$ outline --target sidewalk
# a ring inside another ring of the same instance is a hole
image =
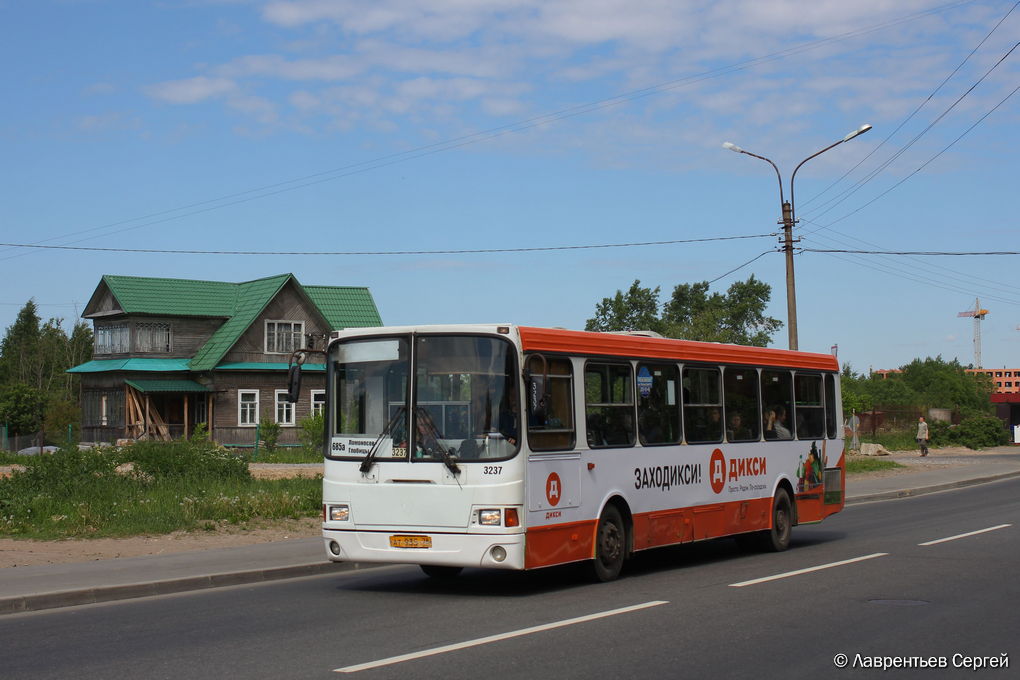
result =
[[[0,615],[156,595],[364,568],[368,566],[355,563],[331,563],[326,560],[322,541],[318,538],[304,538],[248,546],[153,556],[0,569]],[[927,458],[920,458],[916,452],[899,452],[887,457],[907,466],[905,470],[895,472],[867,473],[849,477],[847,484],[847,505],[923,494],[1011,477],[1020,476],[1020,448],[1000,447],[979,452],[957,449],[933,451]]]

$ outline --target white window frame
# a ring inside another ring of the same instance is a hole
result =
[[[288,354],[303,347],[303,342],[305,322],[293,320],[266,320],[264,327],[265,331],[264,338],[264,349],[266,354]],[[280,349],[280,332],[278,328],[278,324],[288,324],[293,328],[289,331],[291,340],[289,345],[284,345],[284,349]],[[271,336],[270,327],[273,326],[272,336],[275,341],[271,347],[270,343]]]
[[[293,427],[296,423],[296,413],[295,404],[288,401],[288,390],[284,389],[282,390],[275,390],[274,407],[274,420],[282,427]],[[280,420],[280,411],[282,405],[285,415],[285,420]]]
[[[325,389],[314,389],[310,391],[311,416],[324,411],[325,407]],[[316,397],[320,397],[320,401],[316,401]]]
[[[259,390],[250,390],[239,389],[237,392],[237,402],[238,416],[237,421],[239,427],[256,427],[260,421],[260,395]],[[253,402],[243,402],[242,396],[255,394],[254,407],[254,422],[244,422],[243,416],[244,412],[242,404],[250,404]]]

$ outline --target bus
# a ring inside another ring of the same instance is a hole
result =
[[[360,328],[332,332],[325,350],[327,375],[323,496],[323,537],[327,558],[333,561],[417,564],[432,577],[453,577],[465,567],[526,570],[584,561],[597,581],[615,580],[627,558],[641,550],[731,536],[743,545],[773,551],[786,550],[794,525],[819,522],[844,507],[845,471],[838,364],[833,355],[663,338],[651,332],[589,332],[499,324]],[[291,398],[300,394],[300,357],[291,372]]]

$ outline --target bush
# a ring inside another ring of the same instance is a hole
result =
[[[280,434],[281,426],[277,423],[266,418],[259,424],[259,429],[261,441],[266,451],[271,452],[276,449]]]
[[[25,470],[13,472],[12,478],[24,489],[41,493],[45,492],[60,495],[72,495],[84,481],[90,483],[113,480],[117,478],[116,469],[120,461],[114,452],[97,448],[82,450],[75,444],[66,444],[55,452],[28,457],[22,457]]]
[[[241,455],[232,453],[211,443],[207,440],[163,442],[145,441],[135,443],[124,450],[123,460],[133,462],[136,471],[142,475],[156,479],[175,477],[195,477],[224,480],[233,479],[246,479],[250,477],[246,459]]]
[[[1008,443],[1009,439],[1008,433],[1003,426],[1001,421],[997,418],[989,416],[978,416],[964,419],[955,431],[959,444],[972,449],[977,449],[1002,445]]]
[[[1009,434],[999,419],[991,416],[978,415],[963,419],[959,426],[952,426],[943,422],[937,421],[930,424],[931,445],[936,447],[943,446],[964,446],[975,450],[988,447],[1003,445],[1009,443]]]
[[[309,452],[318,453],[322,453],[325,424],[324,413],[320,411],[300,421],[299,426],[300,426],[299,437],[302,444]]]

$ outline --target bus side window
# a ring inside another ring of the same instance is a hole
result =
[[[589,362],[585,369],[585,406],[587,441],[591,448],[607,447],[628,447],[633,445],[635,436],[633,388],[630,365]]]
[[[721,442],[723,437],[722,407],[719,370],[715,368],[683,368],[684,426],[688,443],[708,443]]]
[[[758,374],[756,369],[726,367],[724,375],[724,392],[727,440],[731,442],[739,442],[756,441],[760,440],[761,423],[760,419],[761,415]]]
[[[771,440],[779,439],[786,440],[793,438],[793,426],[791,421],[793,401],[793,383],[790,371],[784,370],[763,370],[761,374],[761,393],[764,407],[763,412],[763,425],[765,438]]]
[[[537,451],[568,450],[574,448],[575,436],[572,396],[573,391],[572,378],[572,367],[568,359],[548,359],[548,381],[542,388],[539,396],[540,406],[537,413],[528,415],[528,433],[531,449]],[[538,364],[529,360],[525,364],[530,367]]]
[[[822,376],[814,374],[804,374],[798,372],[795,377],[795,405],[796,431],[799,439],[817,439],[825,436],[824,410],[822,387]]]
[[[681,433],[679,413],[679,373],[676,365],[666,364],[642,364],[638,365],[637,378],[638,428],[641,444],[645,446],[680,443]]]
[[[826,414],[826,422],[827,434],[830,439],[837,437],[837,413],[835,382],[835,376],[831,374],[825,374],[824,379]]]

